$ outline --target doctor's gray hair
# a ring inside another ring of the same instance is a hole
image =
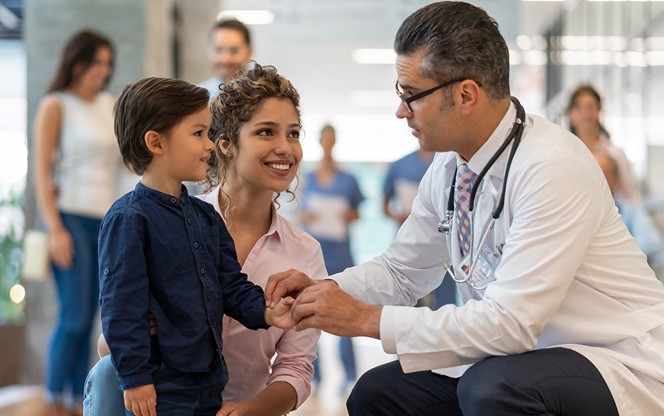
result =
[[[464,2],[437,2],[421,8],[410,15],[401,25],[395,37],[394,48],[397,54],[407,56],[420,52],[424,53],[421,69],[421,75],[441,82],[463,77],[479,82],[491,100],[499,100],[509,96],[509,51],[507,45],[498,28],[498,23],[482,9]]]

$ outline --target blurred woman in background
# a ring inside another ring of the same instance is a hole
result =
[[[605,153],[617,162],[619,173],[619,184],[616,192],[621,198],[635,202],[639,202],[640,194],[630,163],[623,150],[617,147],[610,141],[608,132],[600,122],[601,100],[599,93],[590,85],[581,85],[575,89],[570,98],[567,110],[570,126],[570,131],[581,139],[593,154]]]
[[[73,35],[66,44],[56,72],[45,97],[41,100],[35,118],[34,130],[35,154],[35,188],[41,216],[49,236],[49,249],[60,307],[59,314],[48,351],[46,382],[47,415],[59,416],[82,413],[83,386],[88,370],[91,331],[98,304],[97,237],[101,219],[117,196],[118,177],[123,165],[117,146],[113,130],[113,115],[114,97],[103,90],[108,85],[113,69],[113,45],[107,37],[93,31],[83,30]]]

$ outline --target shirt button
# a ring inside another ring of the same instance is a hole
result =
[[[176,203],[177,201],[178,200],[174,197],[173,197],[169,200],[173,203]]]
[[[188,224],[192,224],[192,220],[190,216],[188,219],[187,217],[187,222]]]
[[[199,248],[199,244],[198,242],[194,242],[193,244],[194,248]]]
[[[103,273],[104,275],[108,275],[109,274],[109,270],[108,268],[104,268]]]
[[[213,299],[212,298],[212,294],[208,292],[206,295],[206,298],[209,300]]]
[[[201,267],[200,269],[200,273],[203,274],[207,273],[206,272],[206,268],[205,267]]]

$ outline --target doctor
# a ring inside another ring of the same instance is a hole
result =
[[[403,22],[396,36],[397,95],[402,98],[396,116],[406,120],[424,150],[438,152],[419,189],[411,214],[384,255],[318,282],[294,270],[273,275],[265,290],[269,301],[273,302],[287,292],[302,289],[292,311],[300,329],[315,327],[340,336],[367,336],[380,339],[386,352],[398,354],[399,360],[368,371],[357,383],[347,403],[350,415],[598,415],[664,415],[664,290],[619,217],[601,170],[582,142],[562,128],[534,115],[519,121],[520,105],[510,100],[508,49],[494,20],[481,9],[465,3],[441,2],[422,7]],[[440,284],[446,264],[453,272],[464,302],[463,306],[445,305],[436,311],[408,306]],[[452,185],[459,200],[453,202],[449,234],[444,233]],[[466,184],[478,188],[469,199]],[[487,225],[499,210],[493,230]],[[476,177],[489,167],[482,180]]]

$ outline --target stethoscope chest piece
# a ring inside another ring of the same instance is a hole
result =
[[[444,233],[445,235],[449,235],[451,230],[452,220],[454,215],[454,211],[452,209],[452,211],[448,209],[446,212],[446,218],[438,223],[437,228],[438,232],[440,233]]]

